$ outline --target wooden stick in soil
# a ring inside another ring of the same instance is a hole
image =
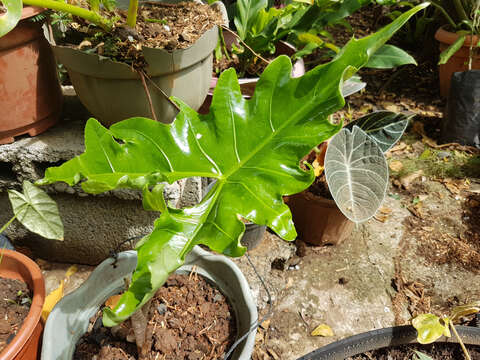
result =
[[[155,121],[159,121],[158,120],[156,116],[151,97],[150,92],[146,83],[145,78],[143,71],[138,71],[138,75],[139,74],[146,94],[150,109],[151,115],[152,113],[152,117]]]
[[[152,79],[142,70],[143,71],[141,71],[143,75],[151,84],[157,90],[162,94],[169,103],[175,107],[177,111],[180,111],[180,109],[178,105],[173,101],[170,98]]]
[[[464,353],[466,360],[471,360],[470,354],[468,352],[456,329],[451,320],[449,323]]]
[[[257,53],[250,47],[240,38],[238,34],[237,34],[233,31],[227,27],[223,25],[220,25],[220,27],[233,35],[238,39],[243,46],[244,46],[250,51],[257,57],[266,63],[269,64],[270,62]]]

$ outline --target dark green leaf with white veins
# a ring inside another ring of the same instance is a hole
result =
[[[286,240],[294,240],[296,235],[289,208],[283,203],[282,196],[302,191],[310,185],[314,178],[313,171],[305,172],[299,166],[300,159],[318,144],[334,135],[342,125],[333,125],[327,120],[329,115],[345,105],[340,90],[342,82],[367,62],[369,57],[413,14],[426,5],[422,5],[400,17],[392,24],[375,34],[360,40],[351,40],[332,62],[318,66],[300,78],[291,78],[291,60],[284,56],[279,57],[268,66],[260,78],[253,96],[248,100],[242,97],[235,72],[232,68],[222,74],[215,89],[209,115],[199,115],[178,99],[174,99],[181,109],[173,123],[168,125],[143,118],[133,118],[115,124],[108,131],[93,119],[88,120],[85,132],[86,152],[57,168],[48,169],[42,183],[61,181],[73,184],[83,179],[82,187],[87,191],[96,193],[122,187],[143,189],[146,209],[164,210],[155,223],[154,231],[138,244],[138,263],[130,287],[113,310],[104,310],[104,324],[111,326],[124,320],[149,299],[170,274],[181,265],[186,254],[197,244],[204,244],[216,251],[232,256],[241,256],[245,250],[239,242],[245,228],[239,217],[268,226]],[[216,184],[199,205],[181,210],[166,208],[160,187],[155,186],[150,193],[149,187],[163,181],[170,182],[192,176],[216,178]]]
[[[64,233],[63,226],[56,203],[44,191],[27,181],[23,182],[23,193],[13,190],[8,190],[8,195],[15,215],[18,221],[24,225],[27,229],[44,237],[50,239],[63,240]]]
[[[409,123],[409,120],[415,116],[415,114],[398,113],[389,111],[377,111],[362,117],[350,123],[345,127],[352,131],[354,126],[358,126],[372,138],[375,140],[383,152],[387,151],[400,139]]]
[[[351,133],[346,127],[341,131],[329,142],[325,157],[325,174],[330,192],[338,207],[347,218],[357,223],[365,221],[372,217],[381,205],[385,196],[388,182],[388,170],[386,161],[383,153],[374,140],[359,128],[354,126]]]

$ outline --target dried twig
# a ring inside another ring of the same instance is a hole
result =
[[[266,63],[269,64],[270,62],[257,53],[242,40],[237,33],[236,33],[227,27],[223,25],[220,25],[223,30],[225,30],[235,36],[243,46],[244,46],[250,51],[257,57]]]
[[[152,113],[152,117],[155,121],[159,121],[158,120],[156,116],[151,97],[150,92],[147,85],[145,80],[145,76],[146,76],[142,70],[138,71],[138,75],[139,74],[146,94],[150,109],[151,115]]]

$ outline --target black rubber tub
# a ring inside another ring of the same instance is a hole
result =
[[[416,341],[417,331],[411,326],[398,326],[396,327],[386,328],[375,330],[352,336],[325,346],[305,355],[297,360],[343,360],[348,357],[364,353],[365,352],[382,348],[395,346],[418,342]],[[455,326],[462,340],[465,344],[476,345],[480,345],[480,328],[475,327]],[[455,337],[452,333],[452,337],[448,338],[443,337],[436,342],[448,342],[453,343],[457,342]]]

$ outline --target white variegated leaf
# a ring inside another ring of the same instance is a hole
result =
[[[337,205],[346,217],[357,223],[365,221],[372,217],[381,205],[384,199],[388,182],[388,167],[382,151],[374,140],[358,127],[354,126],[352,132],[345,128],[333,137],[328,146],[325,158],[325,174],[329,189]]]

